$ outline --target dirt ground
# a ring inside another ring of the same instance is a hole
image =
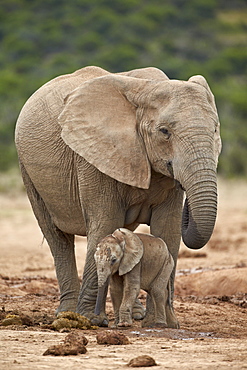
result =
[[[127,345],[99,345],[96,341],[96,333],[107,329],[89,330],[82,331],[88,340],[87,353],[74,356],[42,356],[49,346],[60,343],[68,333],[52,331],[50,327],[58,302],[59,293],[51,255],[47,243],[43,239],[26,197],[24,193],[0,195],[0,228],[1,232],[0,245],[0,321],[8,314],[14,314],[22,318],[22,325],[0,326],[0,369],[52,369],[56,367],[60,369],[125,369],[130,359],[142,355],[148,355],[154,358],[160,369],[247,369],[247,182],[219,181],[219,211],[215,231],[209,243],[200,251],[192,251],[181,245],[175,288],[175,311],[180,322],[180,329],[142,329],[139,322],[135,322],[132,328],[122,331],[129,338],[131,343]],[[76,249],[79,274],[82,275],[86,251],[86,238],[76,238]],[[113,322],[113,314],[110,300],[108,297],[107,306],[111,326]],[[148,231],[147,227],[141,226],[142,231]],[[141,291],[141,299],[145,295]]]

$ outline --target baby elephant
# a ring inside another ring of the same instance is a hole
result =
[[[146,314],[141,326],[150,326],[179,327],[178,322],[173,311],[170,298],[171,295],[169,279],[174,266],[174,262],[163,240],[148,234],[133,233],[127,229],[122,228],[116,230],[113,234],[105,237],[98,245],[94,256],[96,262],[98,278],[98,294],[95,311],[95,315],[99,315],[105,304],[108,282],[110,276],[110,290],[115,316],[115,324],[119,327],[128,326],[132,326],[132,308],[141,288],[148,293],[147,297]]]

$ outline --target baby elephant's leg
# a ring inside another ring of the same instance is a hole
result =
[[[167,327],[166,312],[166,304],[168,296],[168,292],[167,287],[166,289],[164,285],[162,289],[159,288],[161,287],[159,287],[154,286],[152,290],[152,295],[155,302],[155,326]]]
[[[138,296],[140,289],[140,266],[135,266],[132,271],[131,270],[128,274],[124,275],[123,282],[124,280],[123,289],[123,297],[119,312],[119,321],[118,326],[120,327],[127,326],[131,326],[132,324],[132,317],[133,307]]]
[[[147,297],[147,307],[146,316],[142,324],[143,327],[151,327],[156,326],[167,327],[166,314],[165,307],[168,294],[167,293],[167,289],[163,286],[162,290],[157,281],[157,285],[156,286],[156,281],[150,290],[149,292],[150,296]]]
[[[119,321],[118,326],[121,327],[127,327],[132,325],[132,313],[134,304],[137,297],[140,289],[138,289],[134,288],[130,290],[125,288],[124,292],[121,307],[120,305],[119,316]]]
[[[142,327],[151,327],[154,325],[155,321],[155,309],[156,311],[155,303],[153,299],[154,298],[149,295],[151,294],[147,294],[146,301],[146,314],[143,320],[142,321]]]
[[[167,271],[163,271],[159,276],[154,283],[150,292],[151,297],[154,301],[155,307],[155,326],[162,326],[172,328],[179,328],[178,321],[174,313],[171,302],[171,291],[169,278],[170,274],[167,274]]]
[[[119,311],[123,297],[123,278],[121,277],[117,274],[116,274],[112,276],[110,280],[110,293],[113,306],[115,321],[115,325],[118,325],[119,321]]]
[[[150,320],[146,322],[150,326],[159,326],[166,327],[168,326],[166,314],[166,307],[168,303],[168,298],[170,293],[169,286],[170,288],[169,281],[171,272],[173,265],[171,264],[164,264],[162,269],[156,278],[152,283],[151,287],[149,289],[149,293],[154,307],[151,306],[151,308],[154,313],[154,317],[153,321]],[[149,312],[149,307],[148,310]]]

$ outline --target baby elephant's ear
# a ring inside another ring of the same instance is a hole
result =
[[[132,270],[140,261],[143,255],[143,244],[139,237],[128,229],[121,228],[117,230],[118,234],[121,233],[123,238],[125,242],[124,251],[123,257],[120,263],[119,270],[119,274],[120,276],[125,274]]]

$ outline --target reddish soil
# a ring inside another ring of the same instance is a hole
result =
[[[132,328],[122,331],[130,339],[130,344],[118,345],[98,345],[96,339],[97,334],[106,329],[82,330],[88,341],[86,354],[62,356],[42,355],[49,347],[62,343],[68,332],[56,332],[49,327],[54,319],[55,310],[58,305],[59,295],[52,259],[49,249],[41,234],[33,215],[25,194],[0,194],[1,257],[0,262],[0,324],[7,314],[15,315],[22,320],[22,325],[0,326],[0,369],[52,369],[56,366],[60,369],[124,369],[132,358],[143,355],[151,356],[161,369],[223,369],[231,367],[233,369],[247,369],[247,187],[245,182],[220,182],[219,191],[219,210],[215,231],[209,243],[202,250],[192,251],[181,245],[175,288],[175,310],[180,323],[180,329],[142,329],[139,322],[135,322]],[[82,275],[86,251],[86,238],[76,238],[76,248],[79,274]],[[108,296],[107,307],[111,326],[113,322],[113,313],[111,303]],[[149,231],[145,226],[141,226],[141,231]],[[140,298],[144,298],[145,294],[141,292]]]

